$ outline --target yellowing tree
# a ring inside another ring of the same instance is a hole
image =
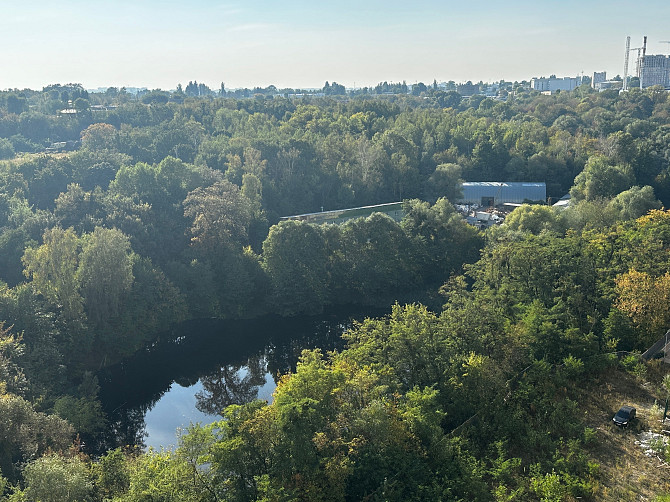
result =
[[[81,135],[82,146],[86,149],[93,151],[102,150],[107,150],[116,151],[118,148],[118,132],[115,127],[109,124],[101,123],[97,123],[91,125],[82,132]]]
[[[66,230],[57,227],[44,231],[43,244],[37,248],[27,248],[22,259],[24,266],[24,274],[32,280],[33,287],[51,302],[61,306],[65,315],[70,319],[75,319],[82,314],[83,301],[79,291],[79,284],[76,275],[79,259],[80,240],[72,228]]]
[[[638,328],[644,331],[648,342],[652,342],[666,331],[670,326],[670,272],[655,278],[646,273],[632,269],[616,279],[616,286],[617,298],[615,306],[630,317]]]

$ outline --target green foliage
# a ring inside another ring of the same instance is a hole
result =
[[[100,402],[94,399],[84,397],[80,398],[76,398],[72,396],[64,396],[57,399],[54,404],[54,410],[55,414],[68,421],[74,427],[77,432],[88,435],[86,437],[92,437],[102,432],[106,424],[105,417]]]
[[[131,289],[134,279],[132,271],[132,261],[130,241],[119,229],[105,229],[97,226],[94,231],[84,237],[76,277],[80,285],[88,319],[97,327],[101,326],[112,317],[118,315],[120,306],[123,299]]]
[[[413,98],[404,85],[384,83],[348,99],[237,99],[199,95],[208,89],[193,83],[183,92],[151,91],[135,102],[117,88],[95,97],[76,84],[0,94],[0,159],[0,194],[0,280],[0,388],[0,432],[0,469],[14,483],[26,464],[26,491],[16,491],[14,498],[35,498],[43,480],[65,479],[82,492],[76,498],[195,500],[556,500],[593,497],[598,468],[588,459],[589,434],[579,416],[574,382],[586,379],[604,360],[603,351],[645,349],[667,322],[667,270],[670,263],[670,217],[658,208],[670,202],[670,181],[667,98],[659,88],[625,93],[577,91],[548,96],[525,92],[517,82],[514,98],[503,103],[477,96],[463,103],[458,93],[417,84]],[[77,388],[82,373],[130,354],[171,324],[187,317],[244,317],[272,311],[285,315],[318,312],[330,304],[385,304],[400,299],[430,299],[441,285],[446,304],[439,314],[417,304],[395,307],[387,318],[366,321],[346,335],[350,347],[336,356],[307,352],[293,375],[282,378],[273,402],[230,407],[216,426],[189,428],[176,451],[127,456],[117,450],[102,458],[88,475],[74,460],[43,454],[66,446],[73,432],[64,420],[39,413],[25,398],[34,398],[70,421],[83,433],[94,434],[105,424],[91,378]],[[552,199],[572,190],[572,206],[560,212],[541,205],[518,207],[503,226],[483,234],[465,225],[448,201],[458,198],[458,180],[545,181]],[[400,224],[380,214],[326,227],[291,220],[271,226],[283,216],[404,199],[406,216]],[[15,152],[41,151],[52,142],[83,139],[78,152],[13,157]],[[81,112],[67,122],[54,116],[70,99]],[[114,102],[115,111],[87,113],[87,104]],[[646,366],[626,357],[620,364],[641,377]],[[237,93],[263,96],[279,92],[270,87]],[[341,94],[340,84],[326,85],[328,95]],[[370,97],[394,90],[402,95]]]
[[[0,160],[9,159],[15,156],[15,150],[13,145],[8,139],[4,138],[0,138]]]
[[[647,369],[642,361],[639,354],[630,354],[623,357],[620,361],[621,365],[625,370],[634,375],[643,378],[647,375],[646,374]]]
[[[128,468],[128,457],[118,448],[108,452],[96,463],[92,467],[92,473],[97,493],[105,500],[110,500],[118,496],[122,496],[128,489],[130,484],[130,476]]]
[[[624,220],[635,219],[643,216],[653,209],[660,209],[662,204],[655,197],[653,188],[650,186],[639,187],[635,186],[620,193],[613,198],[610,204],[619,214],[618,220]]]
[[[630,188],[634,185],[634,177],[631,171],[625,167],[618,165],[612,165],[608,159],[603,157],[591,157],[582,171],[575,179],[575,184],[571,192],[572,197],[578,201],[584,199],[591,201],[600,198],[610,198]]]
[[[274,294],[273,303],[281,314],[288,315],[303,312],[318,312],[327,303],[327,251],[324,237],[318,226],[296,221],[286,221],[272,227],[268,236],[263,245],[263,266],[270,279]]]
[[[0,471],[11,480],[16,480],[18,476],[18,468],[22,463],[37,459],[41,455],[49,451],[64,451],[71,443],[73,432],[71,426],[61,418],[35,411],[32,405],[21,397],[4,394],[0,396]]]
[[[118,147],[118,134],[113,125],[102,123],[96,123],[98,124],[93,124],[86,128],[81,134],[82,147],[88,150],[94,151],[107,150],[116,150]]]
[[[234,248],[247,244],[248,230],[252,215],[251,201],[241,193],[237,186],[224,179],[207,188],[199,188],[188,194],[184,202],[184,215],[193,221],[191,229],[193,236],[192,240],[193,244],[203,249],[205,253],[213,253],[215,248],[221,246]]]
[[[549,206],[539,205],[523,205],[512,212],[505,220],[505,226],[513,230],[526,231],[538,235],[544,230],[561,234],[564,230],[564,224],[562,214],[555,208]]]
[[[463,264],[474,262],[477,258],[481,247],[483,243],[480,235],[474,228],[466,224],[446,198],[439,198],[432,207],[427,203],[416,200],[406,201],[404,205],[405,216],[401,223],[402,228],[414,242],[413,256],[418,263],[420,276],[428,276],[432,274],[436,282],[443,283],[450,274],[458,270]]]
[[[462,167],[456,164],[450,163],[438,165],[427,181],[426,197],[433,197],[438,198],[443,197],[454,203],[462,197],[460,184],[464,181],[462,178]]]
[[[33,287],[51,301],[62,306],[66,317],[70,319],[76,319],[83,314],[82,308],[83,300],[79,291],[79,283],[76,276],[77,268],[79,264],[79,240],[73,229],[63,230],[57,227],[46,231],[43,236],[44,244],[38,248],[27,248],[23,258],[26,276],[32,279]]]
[[[27,390],[27,383],[23,369],[19,365],[19,361],[24,351],[24,347],[21,343],[21,337],[10,333],[11,328],[5,328],[5,321],[0,321],[0,394],[7,392],[19,395],[25,394]]]
[[[93,486],[86,464],[78,457],[67,458],[54,454],[50,454],[35,460],[26,466],[23,473],[25,482],[23,493],[27,500],[38,500],[46,502],[84,502],[92,500]]]
[[[128,464],[129,480],[127,492],[118,496],[116,500],[123,501],[152,500],[159,500],[167,502],[198,502],[212,500],[207,491],[203,492],[193,476],[193,472],[188,464],[169,451],[156,452],[152,450],[147,453],[130,459]],[[122,482],[125,487],[125,478]]]

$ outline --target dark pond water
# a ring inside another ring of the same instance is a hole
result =
[[[98,375],[101,388],[100,397],[109,420],[109,427],[92,448],[99,452],[124,445],[136,444],[147,447],[170,447],[176,443],[176,430],[193,422],[209,423],[219,419],[221,410],[232,404],[241,404],[256,399],[270,399],[279,375],[293,370],[302,350],[307,348],[340,349],[344,346],[340,335],[356,320],[385,315],[385,311],[369,311],[363,312],[337,312],[315,317],[284,318],[273,316],[241,321],[203,320],[186,322],[159,336],[156,342],[120,364],[101,371]]]

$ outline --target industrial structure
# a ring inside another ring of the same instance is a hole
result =
[[[505,204],[521,204],[527,202],[546,202],[546,183],[542,182],[464,182],[462,185],[462,197],[456,201],[459,204],[479,205],[485,207],[499,206]]]
[[[542,182],[463,182],[461,186],[461,197],[453,203],[468,206],[466,213],[471,210],[478,211],[477,216],[490,208],[506,205],[513,207],[529,202],[546,203],[546,184]],[[282,217],[280,221],[293,220],[304,221],[317,224],[328,223],[340,224],[352,219],[363,217],[367,217],[376,212],[384,213],[396,221],[400,221],[405,215],[402,202],[389,203],[359,207],[308,213]],[[488,215],[486,224],[490,225],[496,223],[498,218]],[[509,211],[510,207],[505,210]]]

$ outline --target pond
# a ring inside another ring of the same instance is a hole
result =
[[[99,452],[125,445],[156,448],[174,446],[177,440],[177,428],[188,426],[191,422],[210,423],[219,419],[221,410],[232,404],[242,404],[257,399],[270,400],[279,376],[293,370],[302,350],[320,347],[324,351],[344,348],[341,334],[357,320],[385,315],[386,311],[368,311],[362,312],[333,312],[319,316],[286,318],[270,316],[252,320],[232,321],[211,319],[184,322],[169,332],[160,334],[155,342],[125,361],[99,372],[100,398],[109,421],[106,433],[100,436],[92,449]]]

